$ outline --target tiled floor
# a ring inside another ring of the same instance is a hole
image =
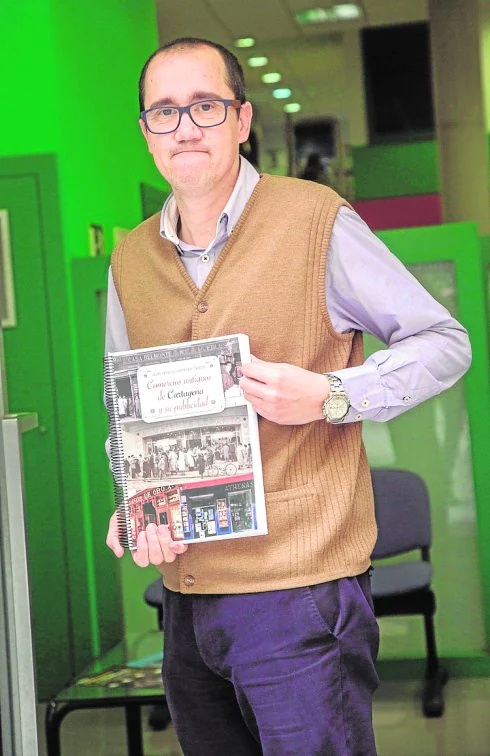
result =
[[[446,689],[446,713],[441,719],[425,720],[420,711],[419,684],[413,682],[401,683],[382,683],[376,695],[374,713],[374,719],[379,756],[490,756],[490,679],[450,680]],[[126,756],[123,714],[117,710],[73,712],[67,717],[62,726],[62,756]],[[145,756],[182,756],[173,728],[156,734],[145,728]],[[43,740],[43,711],[40,709],[40,735]],[[44,743],[41,743],[41,756],[45,756]],[[216,756],[234,756],[230,753]],[[297,756],[306,756],[307,751]]]

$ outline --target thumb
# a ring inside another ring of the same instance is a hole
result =
[[[116,557],[121,558],[124,553],[124,549],[119,540],[117,536],[113,534],[108,538],[106,542],[108,547],[112,550]]]

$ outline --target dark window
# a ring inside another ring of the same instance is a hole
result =
[[[434,134],[434,123],[431,76],[429,24],[425,22],[385,27],[367,28],[362,30],[362,47],[370,143],[432,138]]]
[[[335,138],[334,127],[335,123],[333,119],[319,118],[321,119],[303,120],[294,125],[295,141],[296,165],[307,159],[312,153],[316,153],[322,158],[328,159],[333,157],[335,153]]]

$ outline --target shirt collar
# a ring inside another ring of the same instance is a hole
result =
[[[217,221],[216,230],[217,237],[224,224],[226,228],[226,236],[229,237],[240,217],[260,177],[258,173],[248,160],[241,156],[239,174],[233,190],[226,204]],[[174,194],[172,192],[163,205],[160,222],[160,235],[170,241],[178,248],[183,244],[178,237],[177,231],[179,212]]]

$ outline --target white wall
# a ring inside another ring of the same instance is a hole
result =
[[[485,116],[485,121],[487,133],[490,132],[490,4],[484,4],[480,3],[480,24],[481,42],[480,47],[481,69],[484,102]]]
[[[298,99],[302,105],[302,111],[292,116],[293,123],[317,117],[328,117],[341,119],[344,124],[348,142],[352,145],[365,145],[368,141],[367,120],[365,108],[364,86],[359,31],[353,30],[322,43],[316,40],[309,40],[309,46],[299,45],[292,53],[289,47],[283,70],[289,71],[283,82],[299,93]],[[258,98],[267,98],[268,94],[251,92],[251,97],[255,99],[258,113],[257,117],[261,138],[261,169],[266,172],[283,173],[287,172],[287,158],[284,131],[284,119],[279,107],[272,117],[269,107]],[[307,71],[315,72],[309,80]],[[320,68],[323,75],[317,76]]]

